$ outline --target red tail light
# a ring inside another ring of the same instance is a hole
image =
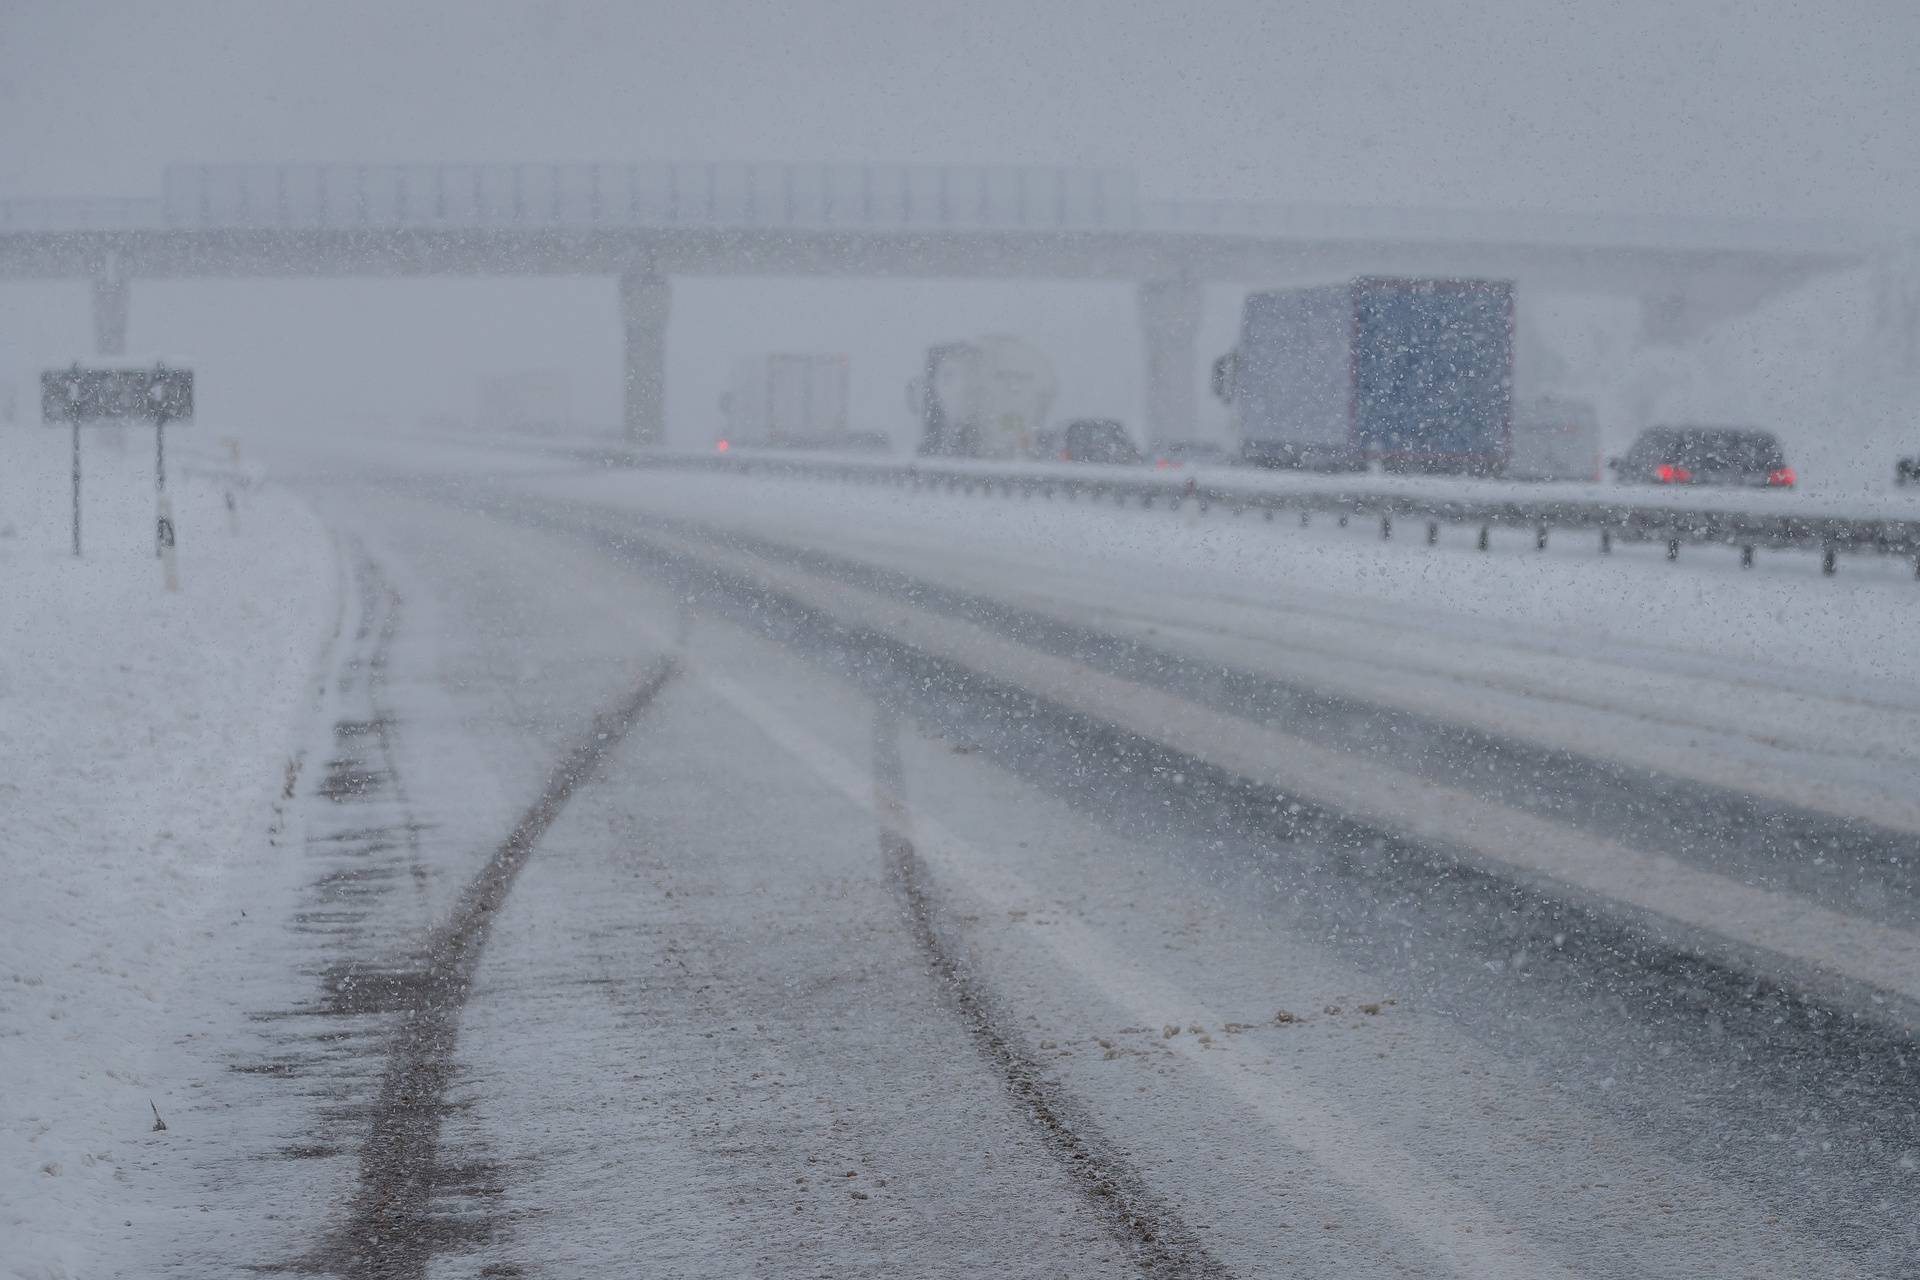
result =
[[[1789,467],[1782,467],[1769,473],[1767,480],[1769,486],[1791,487],[1795,485],[1797,476],[1793,468]]]
[[[1693,479],[1690,470],[1673,464],[1660,464],[1655,471],[1656,479],[1661,483],[1689,483]]]
[[[721,453],[725,453],[729,451],[730,447],[729,440],[722,439],[717,442],[716,451]]]

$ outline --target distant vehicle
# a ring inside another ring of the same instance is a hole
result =
[[[1189,465],[1220,466],[1231,465],[1232,459],[1226,446],[1218,443],[1203,441],[1168,442],[1158,450],[1155,456],[1155,466],[1162,469],[1177,468]]]
[[[728,386],[719,402],[725,421],[723,440],[731,447],[800,447],[831,448],[848,446],[849,362],[845,354],[765,353],[740,358],[733,366]]]
[[[1608,462],[1623,483],[1672,485],[1676,484],[1790,488],[1796,483],[1796,472],[1787,464],[1777,438],[1768,430],[1717,426],[1654,426],[1643,431],[1626,454]]]
[[[1214,392],[1233,407],[1243,461],[1255,465],[1323,470],[1359,470],[1376,461],[1389,470],[1497,475],[1506,467],[1510,443],[1513,354],[1513,287],[1510,281],[1364,278],[1340,285],[1251,294],[1244,305],[1239,346],[1213,366]]]
[[[941,344],[928,349],[923,373],[908,384],[907,403],[920,425],[920,455],[994,458],[1029,456],[1037,452],[1057,388],[1053,368],[1043,353],[1016,338],[993,334],[975,341]]]
[[[1598,482],[1602,477],[1598,417],[1592,406],[1582,401],[1553,396],[1540,396],[1515,404],[1510,455],[1504,472],[1505,478],[1528,481]]]
[[[1903,486],[1920,482],[1920,454],[1897,459],[1895,472],[1896,484]]]
[[[482,430],[506,433],[561,434],[571,429],[575,422],[572,400],[572,381],[564,372],[550,369],[524,369],[485,377],[479,384],[474,422]]]
[[[1142,454],[1120,421],[1109,419],[1079,419],[1070,421],[1060,429],[1042,434],[1039,453],[1061,461],[1123,465],[1137,465],[1144,461]]]

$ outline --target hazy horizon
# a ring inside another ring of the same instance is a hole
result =
[[[14,0],[0,14],[0,196],[153,195],[169,162],[705,161],[974,162],[1128,166],[1155,196],[1920,224],[1920,75],[1911,56],[1920,18],[1891,2],[1826,11],[1783,4],[1550,6],[1524,3],[1324,7],[1218,2],[1180,13],[1147,4],[709,4],[175,4],[168,7]],[[608,280],[138,282],[130,343],[192,353],[207,371],[206,411],[236,421],[323,421],[332,414],[467,412],[477,380],[498,369],[556,368],[572,377],[580,416],[605,423],[617,417],[619,327]],[[1140,354],[1130,291],[1113,285],[677,280],[669,375],[671,429],[690,442],[711,429],[726,368],[743,350],[845,350],[853,356],[856,414],[899,428],[901,388],[926,343],[992,331],[1018,332],[1046,348],[1060,367],[1060,412],[1140,417]],[[0,288],[1,379],[90,350],[86,290],[76,282]],[[1240,289],[1212,288],[1198,359],[1230,346]],[[317,350],[354,375],[317,387],[305,375]],[[1606,311],[1556,296],[1535,309],[1564,316]],[[1202,405],[1200,427],[1218,431],[1223,414]]]

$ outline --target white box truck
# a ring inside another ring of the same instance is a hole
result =
[[[724,424],[721,438],[730,447],[833,447],[849,443],[849,358],[843,354],[795,353],[761,353],[736,360],[720,404]]]
[[[571,378],[561,371],[549,369],[528,369],[491,375],[481,380],[477,394],[475,422],[480,429],[501,433],[564,434],[574,427]]]
[[[1029,455],[1039,449],[1057,388],[1053,368],[1043,353],[1016,338],[991,334],[978,340],[943,344],[928,349],[923,373],[908,383],[907,405],[920,426],[919,454],[1000,459]]]

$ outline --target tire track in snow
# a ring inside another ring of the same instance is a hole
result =
[[[881,706],[876,712],[873,741],[874,804],[880,847],[892,889],[901,897],[915,942],[926,957],[935,980],[984,1059],[991,1065],[1021,1112],[1039,1132],[1103,1227],[1135,1260],[1143,1274],[1155,1277],[1229,1277],[1233,1274],[1208,1251],[1177,1210],[1156,1195],[1099,1129],[1070,1113],[1068,1103],[1014,1036],[1004,1031],[990,995],[941,937],[924,867],[913,842],[911,811],[905,801],[897,714]]]
[[[458,1226],[435,1219],[430,1207],[439,1182],[438,1143],[462,1012],[497,909],[504,904],[517,875],[576,790],[591,778],[677,671],[674,659],[664,658],[622,699],[597,714],[587,733],[555,766],[540,794],[460,896],[450,917],[427,938],[420,967],[395,979],[385,994],[395,999],[397,1016],[367,1138],[360,1151],[357,1187],[346,1220],[304,1269],[334,1273],[356,1280],[421,1280],[434,1253],[458,1234]]]

